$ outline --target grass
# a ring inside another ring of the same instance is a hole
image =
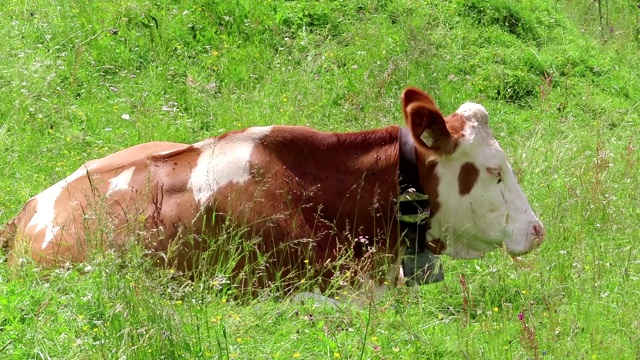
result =
[[[125,258],[108,253],[92,262],[48,272],[28,263],[12,270],[0,264],[0,358],[303,358],[510,359],[514,358],[585,359],[635,359],[640,357],[640,253],[638,248],[640,208],[639,127],[640,80],[636,56],[640,45],[640,9],[631,1],[562,2],[489,0],[425,1],[262,1],[159,1],[69,2],[14,0],[0,12],[0,140],[0,221],[8,221],[29,198],[69,174],[85,161],[144,141],[163,140],[191,143],[235,128],[269,124],[299,124],[338,132],[402,123],[398,95],[407,84],[425,88],[447,114],[467,100],[479,101],[490,111],[493,130],[509,158],[529,199],[548,229],[548,240],[540,249],[516,262],[500,251],[478,261],[444,261],[446,279],[443,283],[394,291],[371,307],[338,309],[266,298],[237,302],[216,289],[215,281],[185,282],[172,272],[149,265],[135,248]]]

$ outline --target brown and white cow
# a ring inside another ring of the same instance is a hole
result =
[[[251,243],[250,250],[238,263],[232,274],[238,275],[249,262],[259,263],[260,274],[243,280],[243,286],[263,287],[279,278],[294,283],[300,280],[297,274],[306,274],[310,262],[318,268],[316,275],[328,280],[335,275],[335,267],[330,266],[345,249],[353,249],[354,258],[365,257],[363,242],[375,245],[378,252],[389,254],[392,262],[389,283],[393,285],[406,245],[401,239],[396,213],[396,200],[399,194],[400,133],[407,133],[415,166],[412,173],[430,202],[430,225],[424,228],[430,251],[458,258],[476,258],[502,246],[512,255],[526,254],[539,246],[544,237],[544,229],[528,203],[503,152],[491,132],[485,107],[474,103],[465,103],[451,116],[444,118],[428,95],[414,87],[403,91],[402,104],[407,130],[394,126],[375,130],[349,133],[327,133],[303,127],[283,126],[255,127],[232,132],[191,145],[163,142],[141,144],[85,164],[72,174],[31,199],[0,235],[0,244],[9,249],[8,263],[15,263],[25,248],[34,260],[46,264],[86,261],[91,241],[116,246],[126,242],[143,239],[145,247],[152,252],[171,254],[171,263],[186,270],[192,269],[198,252],[205,251],[226,226],[241,228],[244,241]]]

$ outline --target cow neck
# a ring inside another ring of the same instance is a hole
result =
[[[416,160],[416,150],[413,138],[408,128],[401,128],[399,132],[399,164],[398,179],[399,195],[398,202],[398,218],[401,235],[407,244],[407,252],[417,254],[421,253],[426,250],[428,245],[427,236],[427,232],[430,226],[430,205],[429,198],[424,195],[419,176],[419,169]]]

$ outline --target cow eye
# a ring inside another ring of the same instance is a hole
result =
[[[497,178],[497,182],[499,185],[502,181],[502,175],[500,169],[496,167],[487,167],[486,170],[489,174],[496,177]]]

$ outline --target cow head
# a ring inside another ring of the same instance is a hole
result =
[[[444,246],[443,253],[456,258],[477,258],[503,245],[510,254],[517,255],[528,253],[540,245],[544,237],[544,227],[534,213],[517,181],[504,153],[489,128],[487,112],[483,106],[473,103],[465,103],[452,115],[445,119],[429,96],[420,90],[408,87],[403,93],[402,102],[405,119],[416,145],[422,186],[431,199],[432,207],[431,228],[428,233],[428,240],[439,239]]]

